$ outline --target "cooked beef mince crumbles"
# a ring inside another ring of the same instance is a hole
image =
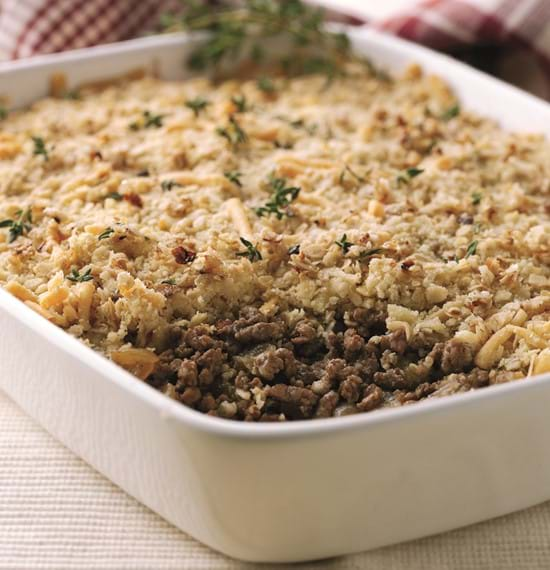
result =
[[[314,319],[304,318],[291,323],[280,317],[268,317],[254,309],[246,309],[236,320],[221,320],[212,325],[201,325],[188,329],[173,330],[173,347],[161,352],[156,370],[147,378],[147,382],[177,400],[197,410],[216,416],[247,421],[282,421],[347,415],[411,403],[430,396],[446,395],[481,387],[499,381],[499,373],[495,370],[490,373],[475,366],[468,346],[454,339],[424,346],[409,346],[403,330],[374,334],[384,326],[384,322],[358,323],[338,326],[339,332],[326,330]]]
[[[48,97],[21,111],[10,111],[0,123],[0,285],[31,309],[183,405],[217,417],[248,421],[273,421],[324,418],[369,412],[511,381],[522,381],[550,370],[550,144],[542,136],[506,132],[495,123],[464,109],[446,84],[413,65],[400,77],[387,77],[356,61],[341,62],[345,69],[327,82],[325,74],[271,78],[268,93],[254,77],[212,82],[204,78],[170,82],[148,77],[80,89],[78,100]],[[189,101],[203,101],[198,112]]]

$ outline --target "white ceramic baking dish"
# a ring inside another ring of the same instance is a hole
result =
[[[28,309],[0,289],[0,387],[58,439],[134,497],[195,538],[230,556],[253,561],[297,561],[335,556],[437,533],[514,511],[550,499],[550,375],[435,400],[395,410],[383,410],[357,416],[274,425],[250,425],[204,416],[163,396]],[[0,91],[20,106],[47,94],[50,74],[63,71],[73,84],[115,76],[137,67],[148,67],[166,78],[181,78],[189,40],[183,34],[142,39],[125,43],[0,65]],[[380,64],[396,70],[413,61],[448,79],[466,107],[496,118],[508,128],[550,132],[550,105],[447,58],[409,43],[366,30],[353,31],[354,46]]]

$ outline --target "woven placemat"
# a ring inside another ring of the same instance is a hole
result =
[[[230,570],[254,568],[258,565],[243,564],[216,553],[185,535],[127,495],[56,441],[0,392],[0,570],[74,569],[137,570],[186,569]],[[548,570],[550,566],[550,502],[516,514],[442,535],[375,551],[313,564],[297,565],[298,570],[320,569],[343,570],[361,569],[376,570]]]

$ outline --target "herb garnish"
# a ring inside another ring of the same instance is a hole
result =
[[[81,99],[81,95],[77,89],[73,89],[65,92],[62,96],[64,99],[76,101]]]
[[[374,248],[360,252],[359,257],[361,259],[366,259],[378,254],[383,253],[387,250],[384,248],[378,247],[380,248]]]
[[[231,98],[231,102],[236,106],[237,112],[242,113],[247,111],[248,109],[246,96],[242,95],[233,95]]]
[[[270,200],[263,206],[255,209],[255,213],[260,217],[271,214],[275,214],[278,220],[282,219],[286,212],[280,210],[281,208],[285,208],[293,201],[297,198],[302,188],[294,186],[287,186],[287,182],[285,178],[276,177],[272,174],[271,174],[268,181],[269,186],[272,190],[272,194]]]
[[[144,120],[144,127],[149,128],[153,127],[158,128],[162,127],[163,123],[163,115],[157,115],[153,114],[147,110],[143,112]]]
[[[32,214],[30,208],[24,211],[20,210],[15,214],[19,217],[17,220],[7,219],[0,221],[0,228],[9,228],[9,232],[8,243],[11,243],[21,236],[31,230]]]
[[[466,259],[471,256],[476,254],[478,244],[478,240],[473,240],[468,246],[464,259]]]
[[[262,256],[259,250],[257,245],[255,246],[249,241],[243,237],[240,238],[241,243],[246,247],[246,251],[238,252],[236,255],[239,257],[247,257],[251,263],[252,262],[262,260]]]
[[[80,274],[79,270],[73,268],[70,275],[67,276],[67,279],[74,282],[86,282],[94,279],[91,273],[91,268],[88,268],[84,273]]]
[[[296,71],[304,72],[312,60],[323,60],[327,67],[334,68],[343,56],[348,53],[350,42],[345,34],[328,31],[324,25],[324,11],[315,7],[309,6],[301,0],[288,0],[280,2],[276,0],[247,0],[235,6],[232,2],[225,0],[213,5],[201,2],[192,2],[181,19],[164,17],[165,23],[172,30],[182,27],[187,30],[196,31],[209,31],[210,35],[191,55],[188,64],[195,69],[202,69],[220,64],[224,60],[242,54],[257,61],[262,57],[263,51],[261,46],[267,39],[284,35],[290,36],[295,48],[290,64]],[[324,58],[311,56],[311,49],[323,48]]]
[[[114,233],[114,229],[111,227],[107,227],[102,233],[98,235],[98,240],[102,240],[107,239]]]
[[[36,136],[31,136],[34,144],[33,155],[42,155],[45,161],[49,161],[49,155],[45,145],[45,142],[43,138]]]
[[[112,192],[108,194],[107,194],[106,198],[110,198],[116,201],[121,201],[123,198],[122,194],[121,194],[118,192]]]
[[[182,185],[175,181],[171,179],[166,179],[168,180],[163,180],[161,183],[161,189],[164,191],[170,191],[175,187],[182,187]]]
[[[451,120],[453,118],[457,117],[460,113],[460,109],[459,105],[454,105],[441,114],[441,118],[442,120],[447,121]]]
[[[414,178],[418,176],[424,172],[424,169],[421,169],[414,167],[405,170],[405,172],[397,176],[397,182],[399,183],[403,182],[404,183],[408,183]]]
[[[171,278],[163,280],[162,279],[161,284],[175,285],[176,283],[175,279]]]
[[[238,186],[238,187],[242,187],[242,180],[241,182],[240,178],[242,175],[242,173],[238,171],[226,171],[225,173],[224,171],[224,176],[231,182]]]
[[[155,114],[151,113],[148,109],[142,112],[143,117],[141,121],[137,121],[130,124],[129,127],[132,130],[139,130],[141,127],[146,128],[159,128],[163,126],[163,115]]]
[[[276,90],[275,84],[273,82],[269,77],[263,77],[257,78],[257,82],[256,82],[258,89],[265,93],[274,93]]]
[[[347,240],[347,235],[343,234],[339,241],[335,241],[334,243],[339,246],[342,250],[343,254],[346,255],[351,247],[355,244]]]
[[[473,205],[479,205],[481,201],[482,197],[482,193],[478,192],[473,192],[471,196]]]
[[[5,107],[1,106],[0,107],[0,121],[5,119],[7,117],[8,113],[7,109]]]
[[[297,244],[288,248],[288,254],[291,255],[296,255],[300,253],[300,244]]]
[[[186,100],[185,105],[193,111],[195,117],[198,117],[201,111],[203,111],[210,103],[209,101],[199,96],[195,98],[187,101]]]
[[[219,127],[215,130],[219,135],[227,139],[230,144],[235,147],[242,143],[244,143],[249,139],[246,133],[241,127],[233,115],[229,119],[229,124],[225,127]]]

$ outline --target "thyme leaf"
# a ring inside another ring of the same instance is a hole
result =
[[[458,104],[451,107],[442,113],[441,118],[442,120],[447,121],[451,120],[453,118],[457,117],[460,113],[460,108]]]
[[[256,208],[255,212],[259,217],[268,216],[273,213],[279,220],[282,219],[286,212],[280,209],[285,208],[297,198],[302,188],[295,186],[287,186],[287,181],[285,178],[277,177],[271,174],[268,181],[269,186],[272,190],[272,194],[268,202],[263,206]]]
[[[482,193],[478,192],[473,192],[471,196],[473,205],[479,205],[481,201],[482,197]]]
[[[114,229],[111,227],[107,227],[102,233],[98,235],[98,240],[102,240],[107,239],[114,233]]]
[[[353,243],[348,241],[347,236],[346,234],[343,234],[339,241],[335,241],[334,243],[340,247],[342,249],[343,255],[346,255],[351,247],[355,244]]]
[[[242,113],[247,111],[248,109],[247,101],[246,96],[242,95],[233,95],[231,98],[231,102],[236,106],[237,112]]]
[[[231,182],[237,186],[242,188],[242,180],[241,182],[240,178],[242,175],[242,173],[238,171],[226,171],[225,173],[224,171],[224,176]]]
[[[142,114],[142,120],[134,122],[129,125],[130,129],[135,131],[141,128],[159,128],[163,126],[163,120],[164,116],[159,114],[155,114],[148,110],[144,110]]]
[[[424,172],[424,169],[421,169],[414,167],[407,169],[402,173],[397,176],[397,183],[408,183],[414,178],[418,176]]]
[[[32,214],[30,209],[17,212],[18,219],[7,219],[0,221],[0,228],[9,228],[8,237],[8,243],[14,242],[18,237],[30,232],[32,221]]]
[[[245,247],[247,249],[236,254],[239,257],[244,257],[248,258],[251,263],[257,261],[262,260],[262,256],[258,248],[258,245],[253,245],[250,241],[243,237],[239,237],[241,242]]]
[[[478,240],[473,240],[468,246],[464,259],[466,259],[471,256],[476,254],[478,245]]]
[[[193,111],[195,117],[198,117],[201,111],[202,111],[211,103],[202,97],[198,96],[193,99],[187,100],[185,103],[186,106]]]
[[[73,268],[70,275],[67,276],[67,279],[73,282],[86,282],[94,279],[91,273],[91,268],[88,268],[85,272],[81,274],[77,269]]]
[[[43,138],[38,136],[32,136],[32,140],[34,144],[33,155],[37,156],[42,155],[45,161],[49,161],[49,155]]]
[[[219,135],[227,139],[228,142],[234,147],[238,147],[239,145],[248,141],[248,137],[246,133],[239,124],[233,114],[229,119],[229,124],[225,127],[219,127],[215,130]]]
[[[374,248],[360,252],[359,257],[361,259],[367,259],[375,255],[382,253],[383,253],[387,250],[385,248],[377,247],[379,248]]]

